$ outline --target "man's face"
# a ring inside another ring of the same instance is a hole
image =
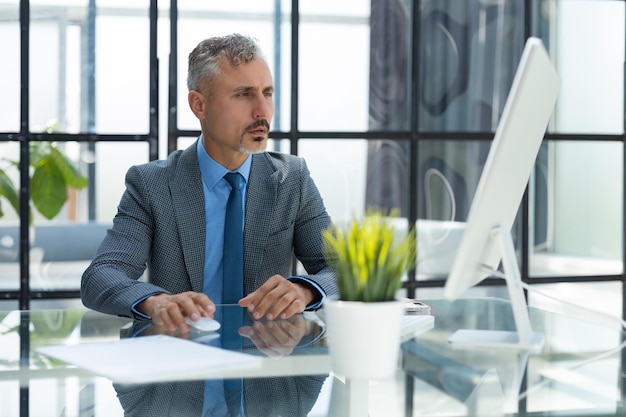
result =
[[[273,98],[274,89],[271,73],[264,60],[257,58],[250,62],[235,66],[224,60],[220,63],[221,73],[212,83],[213,88],[209,97],[196,92],[190,92],[190,106],[200,120],[204,137],[204,145],[209,155],[218,162],[232,169],[244,160],[247,154],[261,152],[265,150],[274,109]]]

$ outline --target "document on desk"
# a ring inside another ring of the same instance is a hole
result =
[[[104,376],[115,382],[132,383],[154,382],[187,379],[201,379],[204,372],[219,369],[247,369],[261,367],[263,357],[223,349],[165,335],[153,335],[112,341],[84,343],[83,344],[46,346],[38,348],[37,352]]]

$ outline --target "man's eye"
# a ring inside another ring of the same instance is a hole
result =
[[[239,97],[245,97],[249,96],[249,93],[247,92],[241,92],[236,95]]]

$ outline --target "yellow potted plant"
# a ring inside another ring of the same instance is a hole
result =
[[[395,210],[389,215],[385,215],[380,211],[370,210],[360,219],[355,218],[343,228],[335,225],[323,232],[326,259],[332,269],[336,272],[339,291],[338,297],[330,297],[325,301],[324,309],[329,335],[329,348],[334,372],[349,378],[375,379],[390,377],[395,372],[400,346],[402,317],[404,313],[404,302],[397,298],[403,275],[416,266],[416,233],[414,227],[398,227],[402,219],[397,219]]]

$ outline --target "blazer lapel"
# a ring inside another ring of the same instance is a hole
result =
[[[196,142],[191,146],[183,151],[170,180],[170,188],[174,210],[174,214],[178,228],[185,265],[191,281],[191,287],[193,291],[202,292],[203,288],[203,264],[204,260],[206,229],[205,206],[202,183],[196,149]]]
[[[272,222],[272,214],[276,199],[278,182],[278,172],[271,163],[266,153],[262,153],[253,155],[250,174],[247,189],[244,228],[244,294],[255,290],[255,280],[261,266],[270,228],[268,227]]]

